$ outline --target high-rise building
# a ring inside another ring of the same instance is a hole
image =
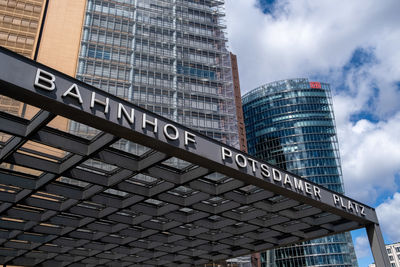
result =
[[[33,59],[35,54],[44,10],[44,0],[23,0],[19,1],[15,0],[2,0],[0,3],[0,45],[6,48],[30,58]],[[24,113],[24,106],[18,102],[9,98],[0,95],[0,110],[9,112],[13,114],[20,114]]]
[[[269,162],[337,192],[344,193],[338,145],[329,83],[310,82],[306,79],[291,79],[265,84],[243,95],[243,106],[249,154]],[[357,263],[350,234],[346,233],[309,241],[295,245],[281,248],[261,254],[261,266],[357,266]]]
[[[223,5],[223,1],[207,0],[198,1],[180,0],[169,1],[161,0],[126,0],[122,1],[98,0],[88,0],[83,21],[78,66],[76,77],[88,83],[131,101],[149,110],[197,130],[213,138],[232,144],[236,144],[238,139],[230,57],[226,44]]]
[[[197,130],[213,138],[239,147],[231,64],[229,52],[226,48],[226,40],[224,17],[224,0],[111,0],[68,0],[49,1],[45,12],[46,1],[42,0],[19,1],[8,0],[0,2],[5,7],[0,14],[0,45],[4,46],[32,58],[34,53],[38,61],[104,90],[131,101],[149,110]],[[40,46],[36,48],[40,32]],[[42,32],[40,25],[43,19]]]
[[[34,53],[36,48],[45,5],[45,0],[2,0],[0,3],[0,45],[13,51],[21,54],[32,59],[34,57]]]
[[[41,47],[41,37],[47,12],[46,12],[49,0],[0,0],[0,45],[8,49],[34,60],[42,61],[42,57],[38,57],[39,47]],[[37,108],[20,102],[8,97],[0,96],[0,111],[6,112],[23,118],[30,119],[38,112]],[[68,121],[61,118],[56,118],[49,124],[54,127],[65,130],[68,126]],[[43,146],[39,144],[30,144],[25,146],[37,150],[44,150],[48,151],[48,147]],[[4,133],[0,133],[0,141],[4,141],[7,137]],[[58,62],[52,62],[51,66],[60,69]],[[65,71],[68,75],[73,75],[72,71]],[[13,166],[14,169],[19,167]]]

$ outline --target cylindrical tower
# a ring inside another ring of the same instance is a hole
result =
[[[344,193],[336,131],[329,84],[317,82],[310,82],[306,79],[290,79],[262,85],[243,96],[243,106],[249,154],[269,162],[337,192]],[[297,245],[281,248],[264,255],[264,266],[357,266],[357,263],[350,234],[346,233],[310,241]]]

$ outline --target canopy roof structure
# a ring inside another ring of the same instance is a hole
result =
[[[204,264],[328,235],[365,227],[370,230],[372,248],[382,240],[375,211],[366,205],[312,183],[297,176],[272,166],[187,128],[45,66],[1,48],[0,53],[0,94],[39,108],[36,114],[28,118],[0,111],[0,264],[56,266],[191,266]],[[85,136],[55,127],[53,122],[61,117],[71,120],[70,125],[84,124],[94,134]]]

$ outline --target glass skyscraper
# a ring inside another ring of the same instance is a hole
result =
[[[132,102],[149,110],[196,130],[208,136],[238,147],[238,135],[230,58],[229,52],[226,47],[223,1],[219,0],[88,0],[84,18],[78,66],[76,77],[86,82]]]
[[[344,193],[336,130],[329,84],[316,82],[311,82],[307,79],[291,79],[265,84],[251,91],[243,96],[243,106],[249,154],[269,162],[337,192]],[[346,233],[309,241],[295,245],[281,248],[261,254],[261,266],[293,267],[304,266],[358,266],[350,234]]]

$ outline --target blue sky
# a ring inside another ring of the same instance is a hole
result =
[[[400,9],[400,1],[396,0],[245,0],[226,0],[226,9],[230,50],[238,56],[239,71],[242,94],[262,84],[281,79],[304,77],[314,80],[327,82],[331,84],[339,140],[346,194],[375,208],[378,214],[386,243],[400,242],[400,63],[400,17],[398,13]],[[352,232],[360,267],[364,267],[373,262],[366,235],[364,230]]]

